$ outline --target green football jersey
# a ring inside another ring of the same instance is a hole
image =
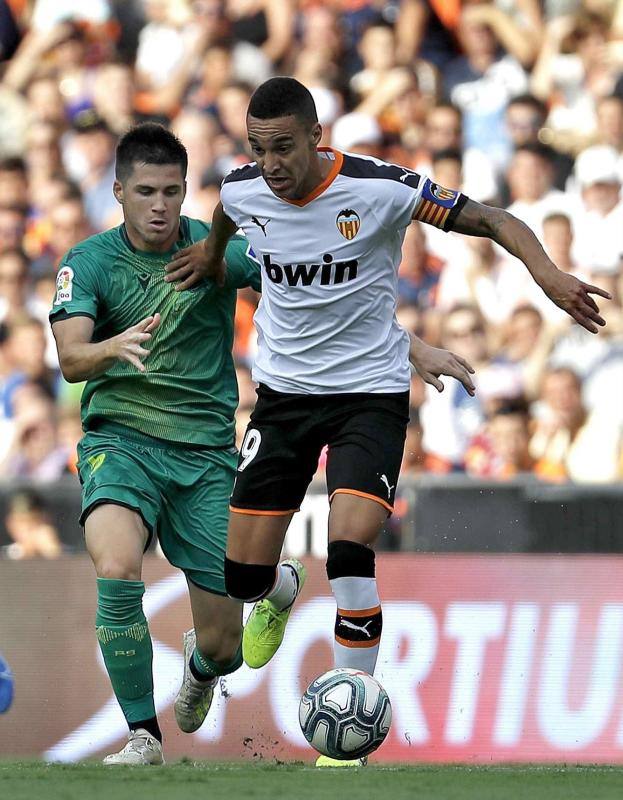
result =
[[[155,254],[137,251],[130,242],[123,225],[92,237],[78,244],[64,256],[58,271],[56,294],[50,316],[51,323],[75,315],[90,316],[95,322],[93,341],[102,341],[118,334],[155,312],[161,313],[161,322],[147,345],[151,354],[144,360],[145,372],[126,362],[118,362],[102,375],[87,381],[82,397],[82,420],[85,431],[94,428],[102,421],[123,424],[152,437],[182,444],[221,447],[233,445],[234,439],[234,415],[238,400],[237,384],[232,354],[237,289],[249,286],[260,290],[260,267],[251,255],[248,241],[239,235],[231,239],[226,250],[227,277],[224,288],[207,279],[188,291],[176,292],[171,284],[164,281],[165,267],[174,251],[206,237],[211,226],[197,220],[180,217],[180,237],[172,252]]]

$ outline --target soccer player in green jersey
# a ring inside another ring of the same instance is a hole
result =
[[[185,675],[174,706],[178,726],[187,733],[198,729],[207,714],[218,677],[234,672],[241,664],[241,603],[226,596],[223,573],[229,499],[235,475],[234,414],[238,398],[232,351],[236,289],[248,286],[260,288],[259,268],[242,236],[233,238],[226,249],[227,278],[222,286],[209,279],[185,292],[164,281],[166,265],[175,251],[205,237],[211,226],[180,215],[186,187],[187,155],[183,145],[164,127],[149,123],[132,128],[118,143],[114,192],[123,210],[124,224],[79,243],[62,259],[50,318],[63,374],[69,382],[87,381],[82,397],[83,438],[79,445],[79,474],[82,487],[82,516],[86,544],[97,574],[96,632],[111,683],[130,728],[128,745],[105,759],[106,764],[163,764],[162,739],[153,700],[152,645],[141,602],[145,587],[141,579],[142,555],[155,532],[167,559],[186,573],[194,626],[184,637]]]

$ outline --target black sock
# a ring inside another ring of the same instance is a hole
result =
[[[136,730],[140,728],[144,729],[161,743],[162,743],[162,734],[158,722],[157,717],[154,717],[136,722],[129,723],[130,730]]]
[[[214,678],[214,676],[209,677],[201,673],[194,662],[194,658],[191,656],[189,663],[189,668],[191,673],[196,680],[201,683],[206,683],[212,681]]]

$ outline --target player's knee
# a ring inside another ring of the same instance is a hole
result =
[[[375,554],[372,549],[356,542],[345,540],[329,541],[326,569],[329,580],[344,577],[358,577],[371,578],[375,577]]]
[[[228,595],[233,598],[246,602],[252,602],[261,598],[268,594],[274,584],[276,575],[276,565],[268,565],[246,564],[225,558],[225,584]]]
[[[141,581],[141,575],[140,566],[113,556],[100,559],[96,565],[97,577],[116,580],[122,580]]]

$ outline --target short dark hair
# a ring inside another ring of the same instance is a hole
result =
[[[490,415],[490,418],[502,416],[520,415],[526,419],[529,419],[530,415],[529,405],[524,396],[519,396],[514,398],[500,398],[499,404],[493,410]]]
[[[527,142],[516,147],[515,154],[523,152],[531,154],[539,158],[551,166],[553,163],[555,157],[555,153],[551,147],[540,142]]]
[[[547,117],[548,113],[547,105],[537,97],[529,93],[524,93],[513,97],[512,97],[508,103],[507,108],[519,105],[527,106],[536,112],[544,119]]]
[[[22,263],[27,273],[30,263],[29,259],[25,252],[20,248],[11,248],[0,251],[0,260],[3,260],[5,258],[15,258],[19,259]]]
[[[463,160],[463,155],[460,149],[456,148],[445,148],[432,154],[431,161],[433,165],[434,165],[440,161],[447,160],[452,160],[462,164]]]
[[[316,107],[312,96],[308,89],[296,79],[288,77],[275,77],[266,81],[257,88],[250,99],[247,114],[258,119],[270,119],[294,115],[302,122],[312,125],[318,122]]]
[[[26,176],[27,168],[24,159],[18,156],[9,156],[4,158],[0,159],[0,172],[19,173]]]
[[[188,164],[188,157],[186,149],[179,139],[170,131],[162,125],[147,121],[132,128],[119,140],[116,151],[116,164],[115,173],[117,180],[123,182],[130,176],[136,163],[159,165],[179,164],[184,178],[186,177]]]

